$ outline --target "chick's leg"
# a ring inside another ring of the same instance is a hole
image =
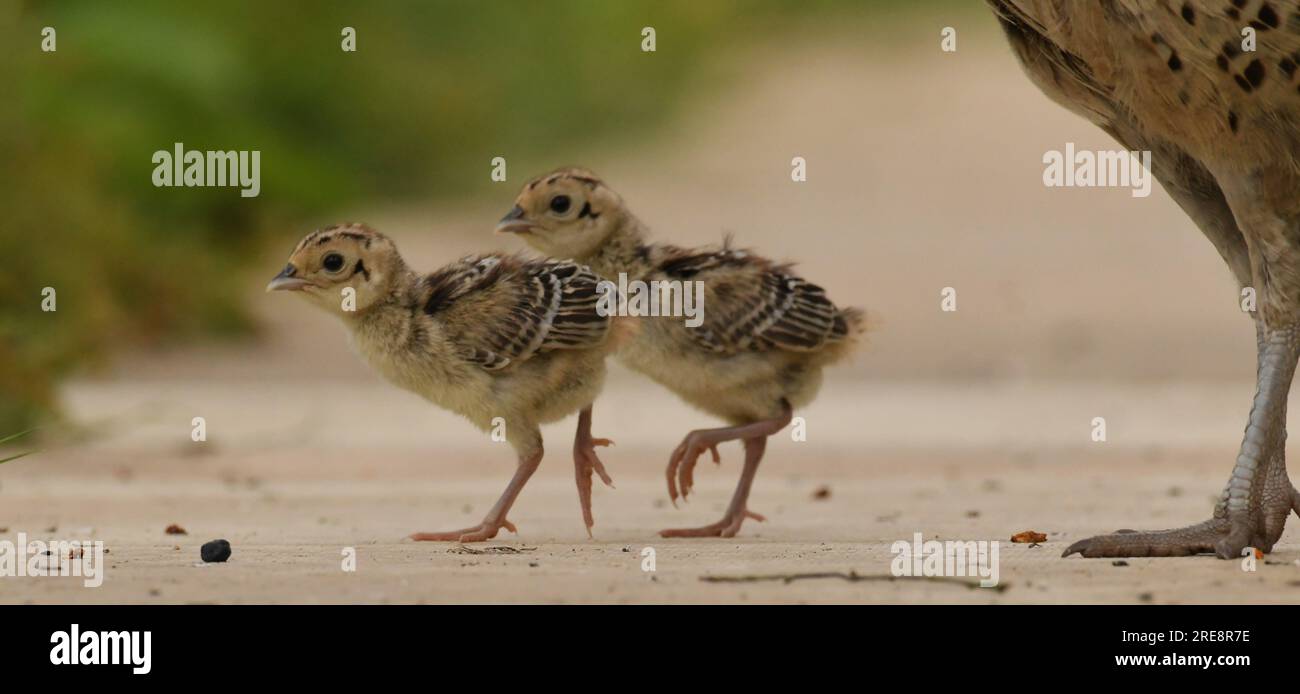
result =
[[[763,522],[764,517],[747,509],[747,502],[758,467],[764,453],[768,436],[784,428],[791,421],[792,411],[788,403],[782,402],[783,413],[775,418],[741,426],[691,432],[674,453],[669,465],[667,476],[670,495],[675,504],[677,493],[676,484],[680,483],[684,499],[693,483],[692,473],[696,460],[706,450],[712,450],[716,462],[718,457],[715,448],[718,443],[739,438],[743,440],[745,452],[744,466],[731,502],[722,520],[716,523],[696,528],[666,529],[659,534],[664,537],[702,537],[709,536],[732,537],[737,533],[746,517]]]
[[[592,481],[593,473],[599,476],[604,483],[611,488],[614,486],[611,478],[607,473],[595,450],[596,446],[613,446],[613,441],[602,438],[593,438],[591,434],[592,416],[592,408],[589,406],[580,411],[574,446],[575,475],[580,503],[584,521],[590,538],[594,522],[591,505]]]
[[[693,472],[698,459],[707,449],[716,465],[721,462],[717,449],[717,444],[738,439],[742,440],[758,437],[764,438],[783,429],[792,419],[792,409],[788,403],[782,400],[782,414],[774,418],[738,426],[697,430],[690,432],[672,453],[666,473],[667,482],[670,499],[675,507],[679,493],[684,500],[693,485]]]
[[[501,496],[480,525],[453,531],[427,533],[423,532],[411,534],[410,539],[418,541],[442,541],[479,542],[494,538],[502,527],[513,533],[517,532],[515,526],[505,518],[513,504],[526,483],[539,466],[544,451],[539,447],[533,452],[520,455],[517,470]]]
[[[660,532],[661,537],[735,537],[746,517],[761,521],[766,520],[763,516],[747,509],[747,501],[758,466],[765,449],[767,437],[762,436],[744,439],[745,461],[739,482],[724,517],[719,521],[709,525],[693,528],[666,529]]]
[[[1286,413],[1287,397],[1300,353],[1300,335],[1294,326],[1270,329],[1261,322],[1258,332],[1258,352],[1257,391],[1234,469],[1210,519],[1194,525],[1176,529],[1146,532],[1127,530],[1077,541],[1062,556],[1078,553],[1085,557],[1183,556],[1211,552],[1224,559],[1239,558],[1248,546],[1268,553],[1280,537],[1290,511],[1300,512],[1300,497],[1289,480],[1285,465]]]

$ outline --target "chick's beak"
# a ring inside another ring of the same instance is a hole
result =
[[[310,284],[308,281],[294,276],[298,269],[292,264],[288,264],[266,287],[266,291],[269,292],[280,290],[299,291]]]
[[[525,211],[518,204],[500,220],[495,230],[498,233],[524,233],[530,231],[534,225],[525,219]]]

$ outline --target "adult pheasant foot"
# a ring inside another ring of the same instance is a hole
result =
[[[1223,559],[1240,558],[1247,547],[1269,553],[1280,537],[1289,513],[1294,510],[1300,516],[1300,495],[1283,477],[1284,485],[1275,485],[1268,490],[1257,512],[1249,514],[1242,523],[1236,523],[1220,510],[1227,507],[1222,501],[1216,509],[1216,517],[1194,525],[1175,529],[1144,532],[1121,530],[1112,534],[1093,537],[1073,543],[1061,556],[1066,557],[1076,553],[1088,558],[1145,557],[1166,557],[1213,553]]]
[[[1085,557],[1152,557],[1185,556],[1211,552],[1224,560],[1242,557],[1247,546],[1268,553],[1280,537],[1291,510],[1300,515],[1300,495],[1290,482],[1285,465],[1285,438],[1286,400],[1296,365],[1298,347],[1297,334],[1293,328],[1271,330],[1261,326],[1259,333],[1258,387],[1240,451],[1231,478],[1221,494],[1212,518],[1201,523],[1177,529],[1143,532],[1124,530],[1079,541],[1066,548],[1063,557],[1078,553]]]
[[[1069,546],[1061,556],[1065,557],[1077,553],[1086,558],[1117,557],[1153,557],[1186,556],[1216,551],[1216,546],[1228,536],[1231,524],[1225,519],[1212,519],[1198,524],[1177,529],[1143,532],[1123,529],[1112,534],[1097,536],[1078,541]]]

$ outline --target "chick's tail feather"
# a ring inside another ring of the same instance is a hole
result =
[[[863,310],[853,307],[843,309],[839,309],[835,317],[832,329],[832,339],[842,340],[847,339],[855,339],[869,329],[866,313]]]
[[[828,364],[838,361],[848,355],[862,342],[862,338],[872,327],[865,311],[854,307],[837,309],[829,338],[818,355],[817,361],[822,364]]]

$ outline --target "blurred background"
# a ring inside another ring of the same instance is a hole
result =
[[[1124,190],[1043,188],[1040,153],[1073,140],[1080,147],[1110,147],[1108,138],[1036,95],[1004,50],[992,19],[979,3],[894,1],[506,2],[476,3],[228,3],[180,7],[169,3],[3,2],[5,102],[0,107],[0,151],[12,172],[0,193],[5,214],[0,297],[0,431],[14,431],[62,413],[56,387],[71,375],[102,376],[111,356],[155,360],[178,345],[256,344],[274,327],[257,317],[268,299],[250,295],[297,237],[319,224],[362,219],[413,242],[423,266],[433,267],[464,251],[510,246],[487,232],[524,179],[560,164],[583,164],[603,174],[666,241],[710,243],[727,232],[773,256],[796,260],[840,302],[868,307],[879,320],[872,348],[853,368],[872,378],[939,381],[1038,378],[1171,380],[1250,376],[1249,336],[1220,262],[1162,193],[1134,200]],[[263,193],[246,199],[230,188],[155,188],[150,155],[179,141],[193,149],[260,149]],[[959,312],[938,313],[938,292],[949,285],[959,290]],[[939,52],[936,26],[959,29],[958,52]],[[60,51],[31,50],[43,26],[56,27]],[[792,186],[788,173],[793,155],[809,160],[809,181]],[[654,54],[640,51],[640,27],[655,26],[661,46]],[[340,51],[341,26],[357,27],[359,51]],[[58,314],[41,312],[40,290],[58,290]],[[507,159],[508,182],[489,181],[490,160]]]
[[[3,247],[10,268],[0,280],[1,431],[22,427],[59,412],[54,387],[63,377],[103,364],[104,356],[200,339],[248,336],[260,328],[241,292],[258,254],[322,222],[392,204],[453,207],[491,194],[486,166],[493,156],[507,156],[515,177],[494,192],[498,205],[520,179],[559,160],[654,137],[686,103],[735,79],[718,59],[801,21],[860,15],[846,2],[736,2],[382,3],[362,9],[346,3],[199,3],[187,8],[157,1],[120,5],[5,1],[3,11],[5,104],[0,109],[0,149],[13,174],[0,194],[7,213]],[[221,188],[154,188],[150,155],[176,141],[192,149],[256,149],[262,151],[263,194],[248,200]],[[30,292],[49,285],[59,292],[58,319],[41,313]],[[640,27],[652,24],[665,36],[664,51],[640,52]],[[30,50],[45,25],[56,28],[60,51]],[[354,26],[361,36],[356,53],[340,51],[342,26]]]
[[[1249,332],[1220,262],[1161,191],[1146,200],[1108,189],[1045,189],[1040,182],[1042,152],[1073,140],[1081,148],[1110,147],[1108,138],[1034,93],[1004,49],[992,19],[978,2],[813,1],[676,2],[581,2],[383,3],[363,8],[337,3],[227,3],[202,5],[5,2],[0,147],[11,172],[0,194],[6,212],[0,296],[0,431],[15,431],[63,413],[57,388],[69,376],[103,376],[117,358],[145,355],[149,366],[178,345],[256,347],[274,326],[257,316],[273,300],[251,294],[298,236],[320,224],[365,220],[409,241],[417,260],[430,269],[462,252],[509,245],[487,232],[524,179],[563,163],[591,166],[618,188],[665,241],[709,243],[727,232],[771,255],[796,260],[840,302],[867,307],[878,319],[872,347],[849,372],[886,380],[957,382],[1032,378],[1158,380],[1250,377]],[[263,192],[244,199],[230,188],[155,188],[150,155],[177,142],[194,149],[260,149]],[[959,29],[958,52],[940,53],[936,26]],[[31,50],[43,26],[56,27],[60,51]],[[809,160],[809,181],[794,186],[787,175],[793,155]],[[937,312],[939,290],[957,288],[959,312]],[[639,50],[642,26],[655,26],[660,45],[654,54]],[[340,51],[341,26],[357,28],[359,51]],[[58,290],[58,314],[41,312],[40,290]],[[490,160],[507,159],[508,182],[490,181]]]
[[[604,176],[663,242],[713,244],[727,234],[775,259],[793,260],[839,304],[866,308],[874,328],[854,361],[829,369],[821,397],[807,411],[810,447],[775,440],[756,489],[792,511],[779,522],[810,538],[910,537],[924,511],[928,529],[956,530],[976,523],[962,505],[1006,489],[1024,493],[982,517],[993,535],[1042,525],[1041,515],[1073,510],[1069,528],[1103,530],[1149,517],[1106,485],[1152,469],[1149,488],[1196,490],[1153,512],[1175,523],[1202,516],[1232,458],[1253,390],[1254,338],[1227,271],[1210,245],[1158,187],[1145,199],[1121,189],[1044,188],[1044,151],[1117,147],[1104,133],[1047,100],[1022,74],[984,3],[956,0],[733,0],[312,3],[0,2],[0,158],[8,168],[1,187],[0,436],[39,424],[48,452],[4,466],[9,524],[84,523],[142,542],[168,511],[270,514],[284,537],[317,538],[327,517],[360,533],[393,536],[484,510],[508,475],[510,458],[462,421],[378,381],[351,353],[341,325],[298,301],[261,291],[303,233],[329,223],[363,220],[394,237],[412,266],[430,270],[465,253],[523,247],[490,231],[528,178],[560,165],[584,165]],[[663,526],[662,463],[685,431],[717,424],[616,365],[596,412],[596,431],[620,442],[605,458],[625,494],[647,493],[614,526],[642,530]],[[151,154],[179,142],[190,149],[261,150],[261,196],[243,199],[236,188],[154,188]],[[566,461],[553,461],[533,482],[566,500],[544,505],[559,534],[579,534]],[[284,502],[315,479],[375,484],[373,499],[360,501],[333,489],[285,514]],[[720,504],[734,485],[734,464],[699,483]],[[834,502],[799,510],[813,485],[835,482]],[[1109,445],[1090,441],[1094,416],[1108,418]],[[555,452],[573,431],[568,421],[546,430]],[[38,50],[43,26],[57,28],[58,52]],[[191,442],[191,417],[207,418],[208,442]],[[41,312],[41,288],[57,288],[57,313]],[[521,513],[539,514],[545,491],[521,498]],[[1060,475],[1076,475],[1072,500],[1058,501]],[[941,28],[957,29],[957,52],[940,51]],[[357,52],[341,51],[341,27],[356,27]],[[807,182],[791,182],[791,158],[807,159]],[[943,288],[957,289],[957,312],[939,311]],[[508,181],[490,181],[492,158],[506,158]],[[641,52],[643,26],[657,29],[657,51]],[[343,521],[313,504],[353,504]],[[251,525],[221,531],[255,536]]]

